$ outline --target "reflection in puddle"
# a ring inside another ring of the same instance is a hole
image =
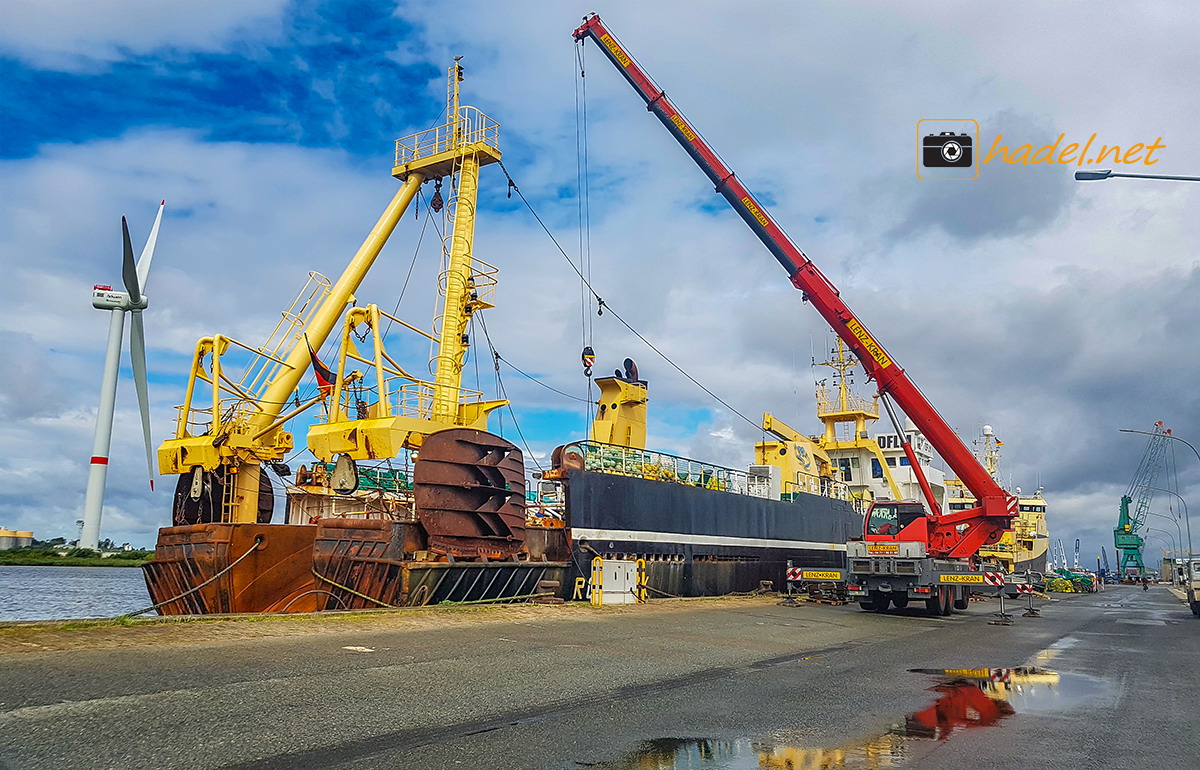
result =
[[[835,768],[862,768],[872,770],[896,767],[922,757],[960,730],[994,725],[1014,713],[1053,713],[1067,711],[1093,701],[1115,696],[1115,689],[1109,681],[1076,673],[1059,673],[1033,665],[1008,669],[912,669],[911,673],[931,675],[941,680],[928,690],[937,697],[928,708],[910,714],[883,734],[833,747],[797,746],[786,740],[753,740],[663,739],[643,742],[637,749],[617,761],[593,763],[578,762],[579,766],[616,770],[679,770],[695,768],[709,770],[823,770]],[[1067,643],[1050,652],[1050,658]]]

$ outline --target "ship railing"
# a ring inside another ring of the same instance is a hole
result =
[[[590,441],[574,442],[581,448],[584,458],[584,470],[675,483],[767,499],[772,499],[769,480],[764,476],[754,475],[745,471],[645,449],[638,449]],[[846,483],[801,473],[797,482],[785,482],[780,500],[791,502],[799,501],[801,493],[828,497],[848,502],[859,512],[865,511],[865,503],[855,496]]]
[[[800,494],[816,495],[841,500],[852,504],[857,511],[864,512],[866,507],[865,501],[860,497],[854,494],[849,485],[844,482],[802,472],[797,474],[797,481],[784,481],[781,498],[786,501],[795,501]]]
[[[845,409],[842,408],[840,397],[831,397],[827,394],[817,393],[817,416],[821,417],[834,414],[842,414],[854,412],[861,412],[878,416],[878,404],[860,397],[847,395]]]
[[[402,166],[423,158],[453,151],[466,144],[480,143],[498,151],[499,147],[498,134],[499,124],[475,107],[462,105],[458,112],[458,119],[396,140],[395,147],[395,166]]]
[[[748,494],[748,472],[655,451],[620,446],[591,441],[576,442],[584,453],[584,470],[677,483],[720,491]]]
[[[425,381],[413,381],[406,377],[394,376],[386,379],[389,386],[388,402],[389,416],[399,416],[420,420],[432,420],[435,395],[435,384]],[[378,400],[378,389],[374,384],[366,385],[360,382],[345,385],[342,390],[346,414],[358,415],[358,419],[367,419]],[[459,405],[482,403],[485,397],[482,391],[459,387]],[[326,411],[315,416],[315,421],[319,423],[329,422],[330,417]],[[405,383],[397,386],[396,381]]]

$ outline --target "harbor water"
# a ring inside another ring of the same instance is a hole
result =
[[[151,604],[141,568],[134,567],[0,566],[0,621],[95,618],[110,617],[145,608]]]

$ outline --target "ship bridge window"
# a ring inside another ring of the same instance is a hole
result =
[[[871,458],[871,472],[872,478],[878,479],[883,477],[883,471],[879,461],[877,458]]]
[[[899,461],[900,466],[907,467],[911,465],[910,460],[906,457],[900,457]]]
[[[896,459],[893,457],[887,457],[886,460],[888,467],[896,467]]]

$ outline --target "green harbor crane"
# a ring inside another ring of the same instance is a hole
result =
[[[1142,553],[1145,540],[1139,533],[1145,524],[1158,475],[1162,465],[1167,439],[1171,431],[1165,428],[1162,421],[1154,423],[1154,428],[1134,477],[1126,493],[1121,499],[1118,523],[1114,531],[1114,544],[1118,554],[1118,575],[1123,578],[1132,572],[1139,578],[1144,577],[1145,569]]]

